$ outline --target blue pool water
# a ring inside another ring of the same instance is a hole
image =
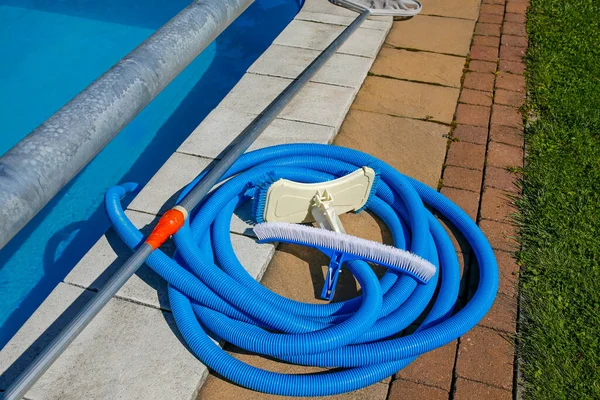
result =
[[[102,204],[103,195],[107,188],[123,181],[146,183],[170,155],[237,82],[249,66],[268,46],[299,10],[302,0],[258,0],[199,56],[148,106],[21,232],[0,253],[0,349],[109,226]],[[187,5],[192,0],[0,0],[0,125],[0,155],[6,151]]]

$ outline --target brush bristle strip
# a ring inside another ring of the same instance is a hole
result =
[[[283,241],[301,243],[314,247],[321,247],[349,254],[383,265],[397,268],[419,278],[425,283],[435,275],[436,268],[432,263],[413,253],[391,246],[350,235],[304,225],[295,224],[284,222],[258,223],[254,228],[255,235],[262,241]]]

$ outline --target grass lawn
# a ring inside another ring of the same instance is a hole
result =
[[[527,61],[529,98],[528,105],[534,117],[526,129],[527,162],[524,172],[524,197],[519,204],[522,212],[521,251],[519,258],[522,265],[523,323],[520,334],[520,347],[526,384],[525,399],[600,399],[600,0],[532,0],[528,16],[528,27],[530,44]]]

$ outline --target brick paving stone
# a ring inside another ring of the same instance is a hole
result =
[[[511,215],[515,213],[516,209],[512,202],[511,196],[514,196],[514,193],[508,192],[494,188],[486,188],[482,196],[481,209],[481,218],[502,222],[512,222],[512,218]]]
[[[473,41],[472,45],[479,46],[483,46],[494,47],[498,48],[500,43],[500,38],[496,36],[488,36],[476,35],[473,37]]]
[[[513,369],[514,351],[513,343],[508,340],[505,335],[487,328],[477,326],[461,338],[458,353],[456,372],[458,376],[510,390],[512,387]]]
[[[512,400],[512,392],[507,390],[494,387],[484,384],[461,378],[458,378],[456,382],[456,387],[454,395],[454,400],[479,400],[483,399],[488,400]]]
[[[528,39],[525,37],[520,36],[508,35],[504,34],[503,36],[502,34],[501,41],[502,45],[507,45],[517,47],[527,47],[528,45]]]
[[[497,89],[502,89],[524,93],[525,89],[525,77],[520,75],[505,73],[507,72],[500,72],[497,77],[496,86]]]
[[[457,108],[456,115],[456,121],[458,124],[462,124],[478,126],[487,127],[489,123],[490,109],[489,107],[478,106],[474,105],[466,104],[459,104]]]
[[[496,36],[500,36],[501,29],[501,25],[499,24],[495,24],[478,22],[476,25],[475,30],[475,35]]]
[[[506,12],[509,13],[514,14],[525,15],[527,10],[528,6],[527,4],[521,4],[513,2],[509,2],[506,6]]]
[[[449,395],[446,391],[433,387],[415,383],[405,380],[399,379],[392,382],[387,400],[420,400],[424,399],[433,400],[447,400]]]
[[[470,71],[479,72],[495,72],[496,70],[497,64],[494,62],[485,61],[479,60],[471,60],[470,59],[468,68]]]
[[[523,4],[528,6],[530,5],[530,1],[528,0],[508,0],[507,3],[514,4]]]
[[[464,211],[474,220],[476,220],[479,206],[479,193],[474,192],[465,190],[457,189],[449,187],[442,187],[441,193],[455,203]]]
[[[492,103],[492,97],[491,93],[478,90],[467,89],[463,89],[459,98],[459,102],[468,104],[477,105],[488,107],[490,107]]]
[[[524,143],[523,133],[520,129],[504,126],[496,125],[492,125],[490,131],[490,140],[496,142],[503,143],[515,146],[522,147]],[[514,92],[508,92],[511,93],[516,93]]]
[[[489,23],[498,24],[502,24],[503,20],[503,15],[484,13],[480,13],[479,17],[478,22]]]
[[[487,187],[492,187],[515,193],[519,193],[520,189],[517,185],[518,180],[518,176],[514,173],[509,171],[504,168],[499,168],[488,165],[486,168],[485,175],[484,185]]]
[[[500,251],[495,251],[496,260],[497,260],[500,278],[499,281],[499,292],[509,296],[516,297],[517,291],[519,267],[515,259],[511,253]]]
[[[523,167],[523,149],[518,147],[507,145],[502,143],[490,142],[488,150],[487,163],[490,166],[501,168],[506,168]]]
[[[521,128],[523,125],[522,116],[518,108],[505,106],[503,105],[494,104],[493,109],[491,123],[495,124],[507,126],[511,126],[517,128]]]
[[[483,91],[492,92],[494,87],[495,75],[491,73],[471,72],[467,72],[465,75],[463,85],[464,88],[473,89]]]
[[[503,60],[501,59],[499,63],[499,71],[508,72],[508,73],[517,74],[524,74],[526,69],[525,64],[521,61],[517,61]]]
[[[481,229],[488,239],[492,248],[510,252],[517,250],[517,243],[515,239],[517,233],[514,225],[488,220],[482,220],[479,225]]]
[[[483,0],[482,3],[485,4],[497,4],[504,5],[506,1],[504,0]]]
[[[498,293],[493,305],[484,318],[480,321],[479,325],[493,329],[513,334],[516,332],[516,319],[517,301],[515,296],[510,296],[502,293]]]
[[[513,61],[523,61],[526,53],[526,48],[520,47],[508,46],[502,45],[500,49],[500,58],[504,60]]]
[[[486,127],[479,127],[468,125],[457,125],[453,133],[453,137],[463,142],[467,142],[486,145],[487,141],[488,133]]]
[[[459,189],[467,190],[479,193],[481,189],[482,177],[482,173],[481,171],[452,166],[447,166],[444,171],[443,182],[444,187],[451,187]]]
[[[481,60],[486,61],[497,62],[498,58],[498,49],[493,47],[485,46],[472,46],[470,54],[470,58],[474,60]]]
[[[524,24],[526,21],[526,17],[524,16],[526,15],[509,13],[507,12],[504,17],[505,22],[511,22]]]
[[[504,15],[504,6],[500,5],[484,4],[482,4],[480,8],[480,13],[490,14],[499,15]]]
[[[456,142],[451,144],[450,148],[447,155],[446,162],[448,165],[452,165],[462,167],[473,169],[482,170],[484,165],[485,157],[485,146],[472,143],[462,142]]]
[[[508,35],[525,36],[527,35],[526,29],[526,25],[524,23],[506,22],[505,21],[503,28],[503,33]]]
[[[434,386],[449,392],[451,388],[452,378],[457,346],[457,340],[453,342],[427,353],[423,354],[413,362],[396,374],[396,379],[403,379],[418,383]]]
[[[525,93],[521,92],[508,91],[503,89],[497,89],[494,96],[494,102],[498,104],[511,106],[519,108],[524,104],[525,98]]]

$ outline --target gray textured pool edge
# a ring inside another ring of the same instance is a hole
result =
[[[70,181],[156,96],[205,48],[234,20],[251,4],[254,0],[195,0],[178,14],[33,131],[0,158],[0,220],[4,222],[0,228],[0,250]]]

